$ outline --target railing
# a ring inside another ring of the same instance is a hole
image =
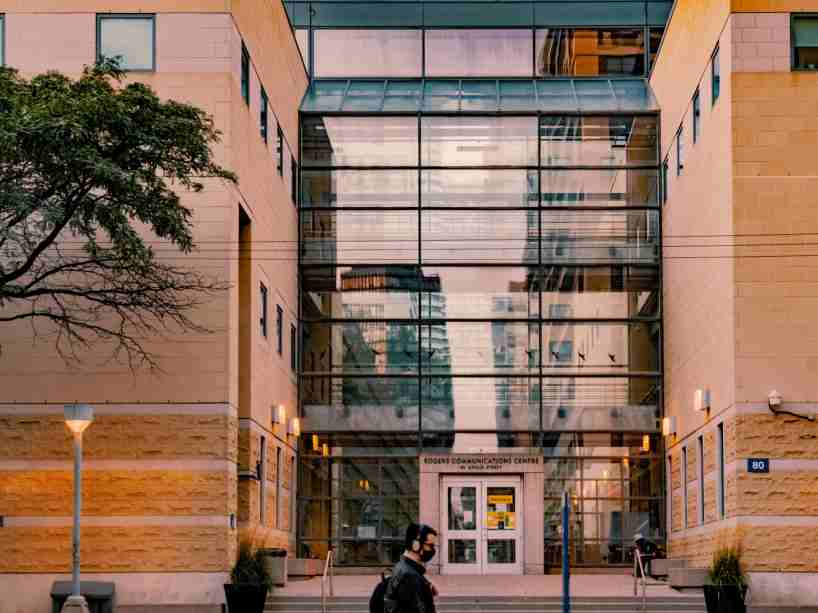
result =
[[[326,584],[328,580],[328,593],[329,597],[333,597],[334,595],[333,575],[334,561],[334,552],[331,548],[327,554],[323,574],[321,580],[321,601],[322,613],[327,613],[327,593]]]
[[[647,579],[645,572],[645,568],[642,560],[642,556],[638,547],[634,547],[634,568],[633,572],[634,578],[634,597],[638,596],[638,583],[641,583],[642,591],[642,612],[646,611],[647,605],[646,597]]]

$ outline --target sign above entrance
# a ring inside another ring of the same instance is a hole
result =
[[[481,454],[479,455],[423,455],[420,459],[420,473],[518,473],[543,472],[543,460],[542,456],[506,454]]]

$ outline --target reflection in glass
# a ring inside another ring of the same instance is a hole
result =
[[[658,206],[658,171],[652,170],[611,168],[590,170],[549,170],[541,172],[542,206],[587,206],[591,207]]]
[[[536,118],[532,117],[422,117],[421,164],[428,166],[474,166],[489,165],[516,166],[537,165],[537,137]]]
[[[488,76],[530,76],[532,72],[532,40],[531,31],[527,29],[518,29],[496,30],[491,29],[467,30],[444,30],[432,29],[426,31],[426,75],[432,77],[456,76],[461,77]]]
[[[487,543],[488,564],[512,564],[516,563],[516,540],[501,540],[489,539]]]
[[[525,208],[536,206],[538,189],[536,172],[521,170],[428,170],[421,173],[422,207],[494,207]]]
[[[477,546],[475,540],[453,539],[448,539],[448,562],[460,564],[477,564]]]
[[[449,487],[448,512],[448,530],[476,530],[477,512],[477,496],[475,487]]]
[[[619,29],[548,29],[538,30],[536,36],[537,62],[537,76],[590,76],[613,75],[641,76],[645,75],[644,56],[644,32],[643,28]]]
[[[119,59],[121,68],[125,70],[154,70],[155,65],[154,50],[154,29],[155,25],[153,16],[143,17],[124,17],[102,16],[99,21],[99,53],[102,57]]]
[[[305,117],[302,121],[302,166],[416,166],[418,157],[417,117],[348,117]],[[346,86],[344,82],[339,83],[344,89],[339,92],[344,93]]]
[[[304,170],[301,174],[302,195],[301,200],[301,207],[336,207],[340,208],[369,207],[418,207],[418,176],[416,170]]]
[[[421,43],[421,30],[371,29],[315,29],[315,76],[320,77],[421,77]]]
[[[649,53],[649,58],[650,64],[649,69],[652,69],[660,47],[661,42],[664,32],[664,28],[650,28]]]
[[[542,117],[540,126],[541,140],[541,162],[543,166],[597,165],[601,166],[658,165],[657,116],[576,116],[546,115]]]
[[[309,39],[310,37],[308,29],[298,28],[300,29],[295,29],[295,33],[296,41],[300,51],[305,67],[309,67],[310,56],[309,55]]]

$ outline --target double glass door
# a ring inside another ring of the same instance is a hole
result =
[[[441,510],[443,515],[441,524],[444,528],[442,558],[444,574],[523,574],[522,547],[522,513],[523,505],[520,478],[497,478],[476,479],[444,478],[442,482]]]

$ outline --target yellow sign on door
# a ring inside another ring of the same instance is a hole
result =
[[[488,504],[492,505],[501,504],[513,504],[514,495],[488,495]]]

